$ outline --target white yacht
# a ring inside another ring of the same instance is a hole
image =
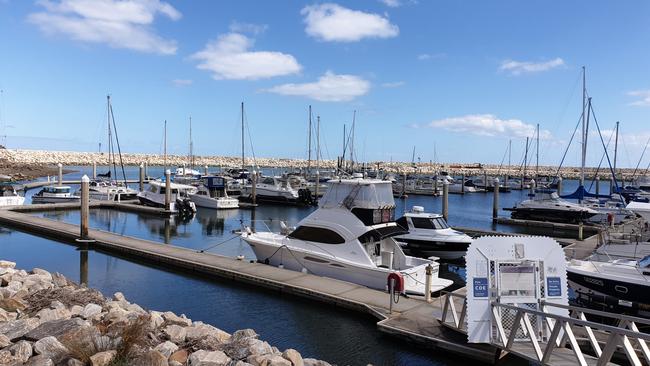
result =
[[[10,184],[0,184],[0,206],[6,206],[23,205],[25,198],[17,193],[15,187]]]
[[[236,198],[227,196],[226,181],[224,177],[210,176],[205,176],[201,178],[202,183],[198,188],[197,192],[189,195],[191,201],[195,203],[196,206],[201,207],[215,209],[230,209],[239,207],[239,200]]]
[[[74,195],[70,186],[46,186],[40,191],[36,194],[32,196],[32,203],[38,204],[39,203],[54,203],[75,202],[80,201],[80,196]]]
[[[138,199],[137,198],[138,191],[130,188],[114,181],[104,180],[91,180],[89,184],[89,198],[94,200],[113,201],[121,201]],[[75,194],[80,196],[80,191],[78,190]]]
[[[250,228],[243,228],[242,237],[251,247],[260,262],[297,271],[305,271],[316,275],[334,278],[382,290],[386,289],[389,274],[394,273],[403,278],[406,293],[423,295],[427,291],[439,291],[451,285],[453,281],[437,277],[439,264],[431,260],[417,258],[405,255],[393,236],[405,233],[393,220],[395,207],[390,181],[363,179],[343,179],[328,181],[328,190],[320,201],[320,207],[300,222],[294,230],[288,229],[283,233],[252,232]],[[425,270],[428,265],[433,266],[433,277],[430,289],[425,289]]]
[[[263,201],[287,203],[298,203],[300,199],[299,191],[291,187],[291,185],[285,180],[283,180],[279,177],[260,177],[260,178],[256,185],[256,199],[259,201]],[[251,197],[253,193],[252,190],[252,184],[246,184],[241,191],[241,195],[247,197]]]
[[[467,235],[451,228],[444,219],[442,215],[433,213],[425,213],[422,206],[414,206],[413,209],[395,222],[409,233],[396,236],[394,237],[400,244],[405,253],[425,257],[433,256],[445,259],[456,259],[463,258],[472,239]]]
[[[598,214],[593,216],[588,220],[592,222],[605,224],[612,220],[614,224],[618,224],[627,218],[634,216],[634,212],[626,207],[624,198],[617,194],[613,194],[611,198],[602,200],[597,198],[585,198],[582,203],[582,206],[590,208],[598,212]]]
[[[578,294],[578,299],[593,305],[598,304],[606,307],[613,311],[623,311],[645,317],[650,317],[650,298],[647,294],[650,290],[650,255],[639,260],[621,259],[603,262],[571,260],[567,267],[567,277],[570,287]]]
[[[650,222],[650,203],[632,201],[627,204],[626,208],[641,216],[646,222]]]
[[[548,189],[537,189],[534,194],[529,194],[530,198],[519,203],[512,208],[505,208],[505,210],[510,211],[512,219],[520,219],[559,222],[578,223],[598,214],[597,210],[561,199],[556,192]]]
[[[196,212],[196,205],[189,200],[189,195],[193,194],[197,192],[197,188],[193,186],[170,183],[171,195],[170,210],[173,212],[188,213],[192,213]],[[145,205],[156,207],[165,207],[165,197],[166,183],[162,181],[150,181],[148,189],[138,193],[137,196],[140,202]]]

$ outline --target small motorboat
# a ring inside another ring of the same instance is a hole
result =
[[[512,208],[505,208],[504,210],[511,211],[511,217],[514,219],[519,219],[545,221],[567,223],[576,223],[583,222],[595,215],[599,214],[599,212],[591,208],[562,199],[558,195],[554,190],[546,189],[536,189],[534,194],[529,194],[530,199],[521,202],[517,204]]]
[[[89,186],[89,198],[93,200],[108,201],[120,201],[133,200],[137,199],[138,191],[128,187],[120,183],[113,181],[101,179],[95,179],[90,181]],[[76,195],[80,196],[81,194],[80,190],[77,190]]]
[[[19,195],[16,190],[14,186],[10,184],[0,184],[0,206],[6,206],[23,205],[25,198]]]
[[[201,207],[215,209],[230,209],[239,207],[239,200],[236,198],[228,196],[225,178],[216,176],[205,176],[200,179],[202,183],[198,188],[197,192],[189,195],[190,199],[194,202],[196,206]]]
[[[80,201],[80,196],[73,194],[70,186],[47,186],[40,190],[37,194],[32,196],[32,203],[36,204],[45,203],[55,203],[76,202]]]
[[[189,195],[193,194],[197,192],[197,188],[193,186],[170,183],[171,192],[170,209],[173,212],[177,212],[183,214],[192,214],[196,212],[196,204],[190,200]],[[138,193],[137,197],[142,204],[155,207],[165,207],[166,183],[161,181],[150,181],[148,189]]]

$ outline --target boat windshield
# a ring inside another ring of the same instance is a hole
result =
[[[415,217],[411,217],[412,222],[414,227],[418,229],[432,229],[436,230],[449,228],[448,224],[441,218],[431,218]]]
[[[391,184],[387,181],[376,181],[372,183],[361,180],[357,181],[353,180],[333,180],[329,182],[329,189],[321,199],[320,204],[320,208],[334,208],[341,207],[371,209],[394,207],[395,203],[393,197]]]
[[[642,268],[650,268],[650,255],[647,256],[643,258],[644,259],[639,260],[639,267]]]

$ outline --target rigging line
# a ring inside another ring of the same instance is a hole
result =
[[[601,157],[600,161],[595,172],[595,175],[593,176],[598,176],[601,166],[605,156],[605,153],[603,153]],[[610,134],[606,147],[606,149],[607,149],[609,145],[614,134],[612,134],[614,133]],[[590,191],[593,186],[595,180],[596,179],[592,180],[590,185],[587,191]]]
[[[246,112],[244,110],[244,119],[248,137],[251,151],[251,153],[253,160],[253,166],[256,170],[257,168],[256,157],[253,146],[252,141],[252,139],[250,131],[250,125],[249,125]]]
[[[591,103],[591,98],[590,96],[588,106],[594,119],[595,124],[597,128],[602,145],[605,147],[605,153],[610,170],[610,172],[612,175],[614,183],[616,190],[615,192],[619,192],[620,190],[617,179],[610,160],[609,155],[605,146],[601,131],[598,123],[596,117],[595,112]]]
[[[218,243],[204,248],[196,251],[198,253],[202,253],[208,250],[228,242],[233,239],[236,238],[240,237],[240,235],[233,235],[233,236],[225,240]]]
[[[558,176],[561,168],[563,165],[564,161],[572,143],[573,139],[574,139],[579,126],[583,118],[583,114],[582,113],[571,136],[569,143],[568,143],[561,160],[559,164],[555,175]]]
[[[504,163],[506,157],[508,152],[508,148],[506,148],[506,149],[503,156],[497,172],[497,175],[499,175]]]
[[[631,179],[634,179],[635,176],[639,166],[643,158],[647,148],[650,143],[650,138],[649,138],[646,143],[643,150],[638,162],[633,172]]]
[[[120,163],[124,181],[124,184],[128,189],[128,185],[125,172],[121,151],[116,125],[113,111],[112,104],[110,104],[110,111],[111,117],[113,124],[113,129],[115,133],[115,137],[118,150],[118,154],[120,159]],[[115,178],[117,181],[117,176]]]
[[[564,115],[565,115],[572,98],[581,80],[582,74],[583,73],[579,72],[571,90],[560,113],[557,117],[555,124],[550,128],[555,132],[559,132],[559,126]],[[553,139],[548,139],[543,145],[543,149],[545,152],[551,144]]]

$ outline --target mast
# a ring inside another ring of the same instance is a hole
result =
[[[350,153],[351,166],[352,172],[354,169],[354,144],[355,132],[356,114],[356,110],[354,110],[353,115],[353,120],[352,125],[351,134]]]
[[[164,153],[164,170],[166,173],[167,167],[167,122],[165,119],[164,124],[164,139],[163,143]]]
[[[320,169],[320,116],[317,116],[317,123],[316,136],[317,140],[316,155],[316,168],[318,172]],[[316,184],[320,184],[317,181]]]
[[[110,112],[110,95],[107,95],[107,116],[108,136],[108,143],[107,147],[109,171],[110,171],[112,163],[111,160],[111,145],[112,137],[111,133]]]
[[[615,135],[615,146],[614,150],[613,167],[614,174],[616,175],[617,154],[618,139],[619,129],[619,121],[616,122]]]
[[[583,73],[583,81],[582,100],[583,104],[582,119],[582,153],[581,164],[580,185],[582,186],[584,185],[585,173],[586,151],[587,141],[587,130],[588,126],[587,117],[587,110],[586,87],[586,71],[585,66],[582,67]]]
[[[242,102],[241,105],[241,137],[242,157],[242,170],[246,169],[245,168],[245,153],[244,132],[244,102]]]
[[[539,122],[537,125],[537,129],[536,133],[537,133],[536,152],[536,179],[538,179],[539,173]]]
[[[189,157],[190,169],[194,169],[194,163],[193,150],[192,131],[192,118],[193,117],[189,116]]]
[[[308,158],[307,173],[309,173],[311,168],[311,154],[312,148],[311,150],[312,134],[311,136],[312,130],[312,108],[310,104],[309,107],[309,115],[308,122],[309,120],[308,127],[309,125],[308,136]]]
[[[526,137],[525,156],[524,161],[523,178],[522,176],[523,181],[525,181],[527,166],[528,153],[529,137]]]

